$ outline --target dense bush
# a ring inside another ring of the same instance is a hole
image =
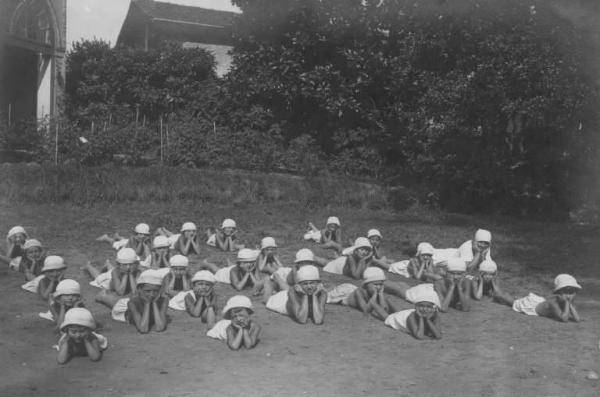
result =
[[[547,2],[536,0],[455,0],[451,2],[434,0],[233,0],[244,11],[236,20],[233,70],[223,79],[215,78],[213,57],[204,50],[184,50],[172,44],[152,51],[113,49],[99,41],[76,43],[67,60],[68,122],[59,123],[59,160],[74,159],[83,164],[96,165],[112,161],[116,153],[133,165],[161,160],[168,165],[259,170],[278,170],[306,174],[347,174],[393,185],[414,185],[419,193],[412,201],[428,201],[452,208],[494,209],[515,212],[563,211],[574,204],[572,190],[583,183],[584,173],[599,157],[598,144],[592,137],[600,122],[589,117],[595,110],[596,90],[581,70],[582,39],[571,25],[559,18]],[[54,134],[41,134],[46,158],[54,159]]]

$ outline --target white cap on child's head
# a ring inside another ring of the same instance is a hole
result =
[[[148,224],[144,223],[140,223],[135,226],[135,233],[144,234],[150,234],[150,228]]]
[[[84,308],[71,308],[65,313],[64,320],[60,326],[61,331],[64,331],[64,328],[71,325],[78,325],[83,326],[92,330],[96,329],[96,324],[94,319],[90,311]]]
[[[254,261],[256,260],[258,256],[258,251],[246,248],[245,248],[238,250],[237,256],[237,260],[243,262],[249,262]]]
[[[314,262],[314,255],[313,253],[310,249],[306,248],[305,248],[298,250],[295,256],[295,263],[303,262],[307,261],[310,262]]]
[[[320,279],[319,271],[317,267],[312,265],[307,265],[302,267],[298,270],[296,275],[296,279],[298,283],[305,281],[319,281]]]
[[[13,226],[8,232],[7,237],[9,238],[14,236],[17,234],[22,234],[27,235],[26,231],[25,230],[22,226]]]
[[[361,248],[365,248],[372,249],[372,245],[368,239],[364,237],[358,237],[355,241],[353,246],[355,250],[356,249]]]
[[[377,267],[368,267],[363,273],[363,284],[365,284],[378,281],[384,281],[387,279],[383,270]]]
[[[475,241],[478,242],[486,242],[491,243],[492,237],[491,232],[487,230],[482,229],[478,229],[475,234]]]
[[[252,313],[253,311],[253,306],[251,301],[248,297],[241,295],[237,295],[230,298],[227,302],[223,310],[223,318],[230,319],[230,310],[236,308],[244,308],[248,310]]]
[[[131,264],[137,262],[139,259],[135,252],[132,248],[126,247],[121,249],[117,252],[117,254],[116,261],[121,264]]]
[[[277,248],[277,246],[274,238],[272,237],[264,237],[261,241],[261,249],[270,248]]]
[[[63,257],[52,255],[45,258],[43,267],[41,271],[44,272],[54,270],[61,270],[66,268]]]
[[[382,236],[379,230],[375,229],[369,229],[367,233],[367,238],[376,237],[382,238]]]
[[[23,249],[26,250],[32,248],[37,247],[41,248],[42,246],[41,242],[35,239],[27,239],[23,245]]]
[[[489,273],[495,273],[497,270],[497,264],[492,260],[488,259],[483,261],[482,261],[479,266],[479,271]]]
[[[214,274],[207,270],[203,270],[196,272],[192,278],[191,282],[202,281],[209,282],[213,284],[216,283],[216,279],[214,275]]]
[[[81,295],[81,289],[80,285],[77,281],[70,279],[64,279],[57,284],[56,289],[53,296],[56,297],[63,295]]]
[[[417,249],[417,255],[433,255],[434,253],[434,248],[430,243],[426,242],[422,242],[418,244]]]
[[[335,216],[332,216],[328,218],[326,223],[327,225],[332,224],[336,224],[334,225],[340,226],[341,224],[339,218]]]
[[[182,225],[181,230],[181,232],[190,231],[196,231],[197,229],[197,227],[195,223],[191,222],[186,222]]]
[[[169,265],[172,267],[188,267],[189,265],[189,260],[186,256],[178,254],[173,256],[169,259]]]
[[[428,302],[433,304],[439,308],[441,306],[438,294],[435,291],[432,284],[426,284],[420,284],[416,286],[411,288],[412,292],[412,300],[415,304],[422,302]]]
[[[568,274],[560,274],[555,278],[554,283],[554,292],[566,287],[571,287],[579,289],[583,288],[579,285],[574,277]]]
[[[223,222],[221,227],[222,229],[227,228],[236,228],[236,222],[232,219],[225,219]]]
[[[166,236],[158,235],[160,236],[156,236],[153,240],[153,244],[152,244],[154,248],[165,248],[170,246],[170,244],[168,239]]]
[[[466,271],[467,266],[465,261],[463,259],[459,258],[451,258],[447,260],[447,270],[451,272],[461,272]]]
[[[142,272],[138,277],[136,281],[136,285],[147,284],[158,286],[162,285],[162,282],[164,277],[164,273],[154,269],[149,269]]]

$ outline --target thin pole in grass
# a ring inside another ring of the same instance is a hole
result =
[[[59,124],[57,121],[55,124],[55,165],[59,164],[58,163],[58,144],[59,128]]]
[[[163,123],[162,114],[159,118],[160,128],[160,151],[161,167],[163,164]]]

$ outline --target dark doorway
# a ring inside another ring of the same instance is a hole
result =
[[[4,64],[2,80],[2,85],[4,103],[2,105],[2,113],[7,114],[10,106],[11,118],[11,123],[26,120],[31,120],[35,118],[36,114],[38,82],[38,54],[33,51],[13,46],[7,45],[4,52]]]

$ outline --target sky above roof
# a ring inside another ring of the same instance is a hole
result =
[[[101,39],[109,42],[113,45],[116,43],[117,37],[129,6],[130,0],[67,0],[67,45],[69,49],[72,42],[84,39]],[[164,2],[201,7],[211,9],[240,12],[239,10],[231,4],[230,0],[161,0]]]

